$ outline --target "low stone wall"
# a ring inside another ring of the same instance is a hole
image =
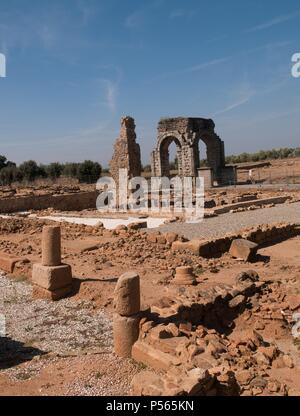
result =
[[[80,192],[71,194],[35,195],[6,198],[0,199],[0,213],[4,214],[32,210],[41,210],[51,208],[63,211],[79,211],[84,209],[95,208],[96,206],[96,200],[98,195],[98,191],[90,191],[88,192]]]
[[[185,242],[181,241],[175,241],[172,245],[172,251],[187,251],[193,253],[191,254],[199,255],[205,258],[210,258],[219,257],[224,253],[229,251],[232,241],[239,238],[249,240],[260,245],[268,244],[280,240],[287,239],[300,234],[300,224],[276,224],[264,225],[244,230],[236,234],[228,234],[222,238],[211,240],[196,240],[196,239]]]
[[[287,196],[280,196],[278,197],[274,197],[259,199],[252,199],[247,201],[243,201],[231,204],[225,205],[221,207],[217,207],[213,210],[214,214],[221,214],[234,210],[241,208],[247,208],[251,206],[260,206],[272,204],[279,204],[284,203],[291,198]]]

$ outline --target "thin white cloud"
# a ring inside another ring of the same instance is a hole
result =
[[[218,65],[222,63],[226,62],[231,58],[229,57],[226,57],[222,58],[216,59],[206,62],[193,66],[186,68],[180,71],[181,73],[185,73],[196,72],[207,68],[213,66]]]
[[[119,90],[119,85],[121,81],[123,73],[122,74],[122,69],[117,66],[113,65],[103,65],[98,68],[105,73],[107,72],[107,75],[104,75],[102,78],[98,79],[101,87],[104,92],[104,102],[102,102],[109,110],[113,115],[117,108],[117,98]]]
[[[233,101],[224,108],[216,112],[213,116],[218,115],[226,113],[243,105],[249,101],[256,93],[257,92],[253,89],[247,84],[243,84],[238,87],[234,93],[234,97]]]
[[[289,46],[294,42],[291,41],[277,41],[279,42],[274,42],[268,43],[242,52],[247,54],[254,53],[262,51],[270,51],[274,50],[278,48],[281,48]]]
[[[288,21],[298,17],[300,16],[300,11],[296,11],[292,13],[279,16],[248,29],[244,32],[248,33],[260,31]]]
[[[275,78],[266,83],[263,87],[254,89],[250,87],[248,83],[243,84],[239,86],[236,89],[234,93],[234,97],[231,103],[221,110],[217,111],[214,115],[218,115],[226,113],[239,107],[245,104],[251,100],[254,96],[257,97],[267,95],[286,86],[287,82],[290,80],[290,76],[285,74],[280,74]]]
[[[201,71],[214,66],[219,65],[228,61],[232,57],[226,57],[222,58],[218,58],[205,62],[192,66],[180,69],[180,70],[170,72],[159,75],[150,81],[167,78],[173,75],[179,75],[197,72]]]
[[[113,112],[115,112],[116,108],[116,102],[117,90],[117,86],[112,82],[108,80],[106,82],[106,99],[107,107]]]
[[[241,106],[249,101],[251,97],[250,96],[241,99],[235,102],[234,102],[223,109],[216,112],[214,115],[218,115],[223,114]]]

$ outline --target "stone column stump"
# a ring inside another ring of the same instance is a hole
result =
[[[47,299],[56,301],[70,294],[72,290],[72,273],[71,266],[61,263],[61,230],[60,226],[44,226],[42,236],[42,264],[33,264],[32,277],[32,281],[34,285],[33,290],[33,297]]]
[[[134,272],[129,272],[122,275],[118,281],[114,293],[114,311],[113,322],[114,350],[119,357],[127,358],[131,357],[132,346],[138,339],[139,335],[140,309],[141,309],[140,302],[140,280],[139,275]]]

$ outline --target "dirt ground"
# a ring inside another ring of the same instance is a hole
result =
[[[278,184],[300,184],[300,158],[292,158],[290,159],[274,160],[270,160],[270,166],[261,167],[253,168],[252,171],[253,177],[257,184],[261,183]],[[249,180],[249,169],[245,168],[246,169],[238,169],[238,182],[244,182]]]
[[[232,259],[228,253],[217,259],[206,259],[186,253],[182,254],[172,252],[169,245],[150,244],[145,231],[135,231],[119,233],[101,231],[87,226],[62,223],[63,261],[71,265],[75,282],[73,295],[67,299],[68,304],[64,305],[65,300],[57,302],[60,307],[78,310],[87,309],[87,316],[77,316],[74,311],[69,315],[51,307],[49,301],[39,301],[32,298],[30,279],[32,264],[41,260],[41,227],[52,222],[13,217],[8,219],[2,219],[0,225],[0,252],[28,259],[28,263],[21,261],[12,276],[0,277],[0,289],[5,295],[0,306],[0,313],[7,316],[7,334],[13,345],[0,352],[0,395],[129,395],[132,377],[144,368],[132,360],[121,360],[113,354],[111,325],[113,306],[113,292],[118,277],[126,271],[134,270],[140,274],[143,307],[151,306],[165,296],[178,296],[177,290],[171,283],[176,267],[184,265],[192,266],[197,276],[197,290],[205,290],[219,284],[232,284],[237,274],[250,268],[258,273],[261,281],[279,282],[286,297],[300,294],[300,236],[260,249],[255,263],[248,263]],[[292,365],[279,368],[271,367],[265,370],[268,377],[275,377],[284,387],[284,391],[300,391],[300,364],[299,345],[292,336],[291,329],[275,319],[261,325],[259,333],[269,342],[275,342],[282,352],[291,358]],[[80,341],[81,327],[75,325],[71,336],[60,330],[62,323],[58,318],[66,315],[68,325],[78,322],[86,325],[86,342]],[[256,324],[257,319],[253,314],[249,322],[246,315],[242,315],[235,320],[235,325],[241,330]],[[277,310],[278,300],[267,298],[267,308]],[[29,326],[21,325],[22,316],[28,318]],[[106,334],[104,343],[101,337],[102,332]],[[99,338],[99,345],[94,341]]]
[[[13,273],[0,271],[0,317],[6,317],[6,337],[0,338],[0,395],[131,395],[131,383],[134,376],[145,370],[145,365],[130,359],[120,359],[113,352],[112,318],[114,289],[119,276],[132,269],[139,274],[141,282],[142,310],[158,307],[163,299],[197,299],[217,287],[235,287],[237,275],[250,269],[258,273],[259,282],[266,285],[262,292],[250,297],[246,308],[231,319],[229,333],[208,333],[226,344],[226,350],[213,359],[215,369],[231,365],[231,370],[240,377],[251,372],[251,383],[241,388],[238,395],[300,395],[300,341],[291,334],[294,324],[291,315],[300,312],[300,235],[260,247],[254,260],[250,262],[234,259],[228,252],[217,258],[205,258],[186,252],[173,252],[170,242],[150,241],[148,233],[158,230],[134,229],[120,227],[116,230],[105,230],[101,225],[91,226],[62,222],[62,262],[72,265],[73,291],[68,298],[55,302],[38,299],[33,295],[31,280],[32,264],[41,262],[41,239],[43,226],[58,223],[41,218],[29,218],[28,213],[0,217],[0,257],[13,256],[17,259]],[[296,189],[231,188],[210,190],[205,194],[208,207],[222,207],[250,199],[250,206],[205,219],[201,225],[184,224],[180,219],[161,226],[159,230],[184,237],[201,239],[214,238],[251,226],[276,222],[300,223],[299,201],[300,191]],[[272,358],[256,362],[258,351],[248,351],[232,346],[236,337],[246,330],[258,331],[264,343],[277,352]],[[178,287],[172,284],[178,266],[191,266],[197,279],[196,287]],[[39,217],[54,215],[94,218],[99,213],[90,209],[77,212],[59,212],[50,209],[35,213]],[[256,207],[251,206],[256,199],[287,196],[286,203],[276,205],[272,204]],[[65,183],[62,192],[69,192]],[[44,192],[40,187],[36,192]],[[293,159],[294,167],[298,160]]]

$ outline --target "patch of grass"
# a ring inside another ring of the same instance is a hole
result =
[[[195,275],[199,276],[200,275],[204,273],[204,269],[201,267],[196,267],[194,270]]]
[[[130,364],[131,364],[140,371],[144,370],[148,368],[147,365],[144,365],[146,364],[139,362],[134,361],[136,360],[131,359],[129,360]]]
[[[32,375],[30,371],[26,372],[27,371],[22,371],[17,374],[16,375],[15,377],[19,380],[28,380],[30,379]]]

